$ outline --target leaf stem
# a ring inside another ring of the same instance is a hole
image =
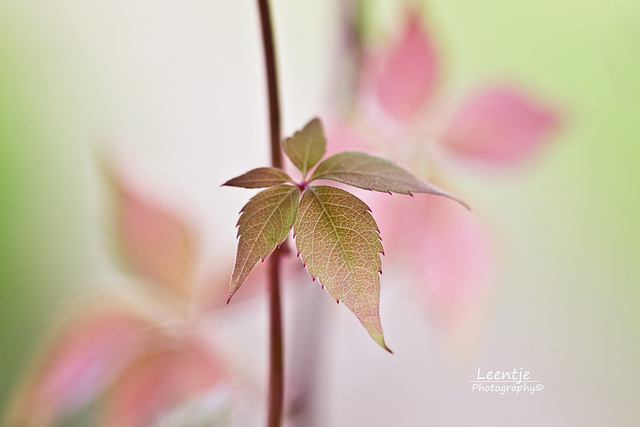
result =
[[[276,59],[270,10],[268,0],[258,0],[263,43],[263,47],[265,59],[265,66],[267,81],[269,111],[270,131],[271,161],[273,167],[282,169],[281,131],[280,106],[278,88],[278,82],[276,68]]]
[[[269,296],[270,314],[269,336],[270,340],[270,349],[268,405],[268,427],[278,427],[281,423],[283,410],[284,392],[283,340],[282,335],[281,303],[280,298],[279,273],[281,253],[280,250],[276,250],[269,259],[269,278],[270,292]]]
[[[269,259],[269,285],[270,289],[269,300],[270,311],[269,332],[270,345],[269,354],[268,416],[267,427],[279,427],[282,421],[284,394],[284,373],[283,350],[282,323],[280,295],[280,258],[282,249],[276,249]],[[281,169],[282,165],[280,104],[279,99],[276,66],[276,59],[270,10],[268,0],[258,0],[267,82],[270,131],[271,163],[273,167]]]

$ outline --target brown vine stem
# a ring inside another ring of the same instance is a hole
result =
[[[269,333],[270,346],[269,355],[268,415],[267,427],[279,427],[282,421],[284,394],[284,374],[282,320],[280,294],[280,259],[283,249],[277,249],[269,258],[269,302],[270,310]],[[267,81],[270,129],[271,163],[274,168],[282,168],[282,153],[280,144],[281,134],[281,125],[277,75],[276,68],[276,56],[274,44],[271,16],[268,0],[258,0]]]

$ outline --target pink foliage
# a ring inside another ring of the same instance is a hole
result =
[[[373,137],[381,151],[403,166],[413,170],[422,170],[425,178],[437,179],[437,170],[424,170],[425,165],[434,166],[431,159],[425,159],[429,152],[428,142],[450,153],[454,160],[479,163],[495,168],[518,164],[537,152],[541,146],[560,125],[559,113],[535,101],[522,91],[502,85],[483,90],[471,97],[453,114],[448,122],[441,123],[443,115],[433,104],[440,67],[436,49],[416,14],[410,11],[405,17],[404,30],[389,50],[380,55],[368,54],[376,61],[368,61],[361,73],[364,82],[358,119],[351,124],[337,121],[328,130],[328,150],[334,152],[345,149],[367,150],[366,138]],[[417,275],[416,284],[431,317],[439,323],[453,326],[470,312],[474,312],[488,290],[493,269],[493,250],[490,238],[477,217],[451,201],[433,196],[417,195],[412,199],[404,197],[385,198],[378,195],[372,195],[366,198],[380,227],[385,246],[390,253],[407,260]]]
[[[194,262],[195,254],[193,238],[187,225],[176,215],[139,195],[123,180],[119,178],[116,189],[119,197],[118,209],[116,217],[120,240],[127,259],[136,271],[150,279],[157,284],[184,296],[188,296],[193,282]]]
[[[411,219],[415,227],[421,228],[422,232],[419,241],[414,242],[413,259],[417,268],[419,279],[431,317],[437,321],[446,325],[450,325],[463,316],[468,309],[472,308],[488,285],[492,268],[491,243],[488,235],[477,217],[451,201],[427,195],[414,210]]]
[[[129,366],[109,392],[105,416],[106,426],[129,427],[143,427],[158,421],[158,418],[189,398],[205,393],[215,387],[224,378],[220,369],[206,353],[194,343],[177,343],[174,348],[163,349],[145,355]]]
[[[41,356],[40,362],[23,385],[23,389],[10,412],[10,425],[21,425],[30,426],[50,424],[54,419],[69,413],[97,396],[133,358],[143,351],[145,344],[141,331],[148,328],[150,322],[132,312],[116,307],[97,306],[92,307],[69,322]]]
[[[402,35],[385,57],[380,59],[380,69],[377,79],[377,94],[381,105],[387,113],[401,121],[405,121],[413,117],[430,98],[436,87],[438,72],[437,56],[431,41],[423,30],[419,17],[415,14],[408,14]]]
[[[519,162],[532,155],[539,146],[559,125],[559,119],[557,113],[533,101],[517,90],[505,87],[492,87],[484,90],[468,99],[455,113],[440,137],[446,148],[463,158],[495,166],[508,165]]]
[[[137,273],[152,281],[157,288],[141,287],[146,293],[132,295],[134,304],[118,299],[108,306],[104,298],[88,305],[70,318],[44,349],[43,356],[33,367],[8,410],[8,425],[31,426],[49,425],[64,418],[84,404],[94,399],[102,399],[106,389],[108,404],[102,421],[112,426],[145,426],[175,405],[218,384],[225,375],[211,354],[203,351],[207,344],[202,336],[195,334],[198,312],[176,310],[174,302],[181,301],[191,308],[204,308],[204,304],[192,300],[193,274],[195,256],[190,229],[180,218],[158,204],[137,194],[130,182],[113,172],[109,176],[118,197],[116,221],[125,256]],[[169,289],[180,299],[157,298],[152,290]],[[137,284],[138,280],[130,279],[131,286]]]

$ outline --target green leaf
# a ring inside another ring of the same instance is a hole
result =
[[[314,118],[300,131],[295,132],[293,136],[288,138],[284,141],[283,148],[285,152],[294,165],[302,172],[304,178],[310,169],[324,156],[325,152],[326,140],[324,136],[321,123],[318,118]]]
[[[383,248],[376,223],[370,213],[367,205],[359,199],[346,191],[334,187],[324,186],[314,186],[306,189],[302,196],[294,228],[297,249],[311,277],[317,278],[333,298],[344,303],[357,317],[375,341],[384,348],[389,351],[385,344],[379,313],[381,258]]]
[[[266,259],[286,238],[290,229],[293,225],[295,220],[299,201],[299,191],[297,187],[289,185],[281,185],[262,191],[255,196],[243,207],[238,223],[238,232],[239,240],[234,268],[230,285],[229,300],[242,284],[258,261]]]
[[[421,193],[428,193],[447,197],[456,201],[468,208],[465,203],[435,186],[422,181],[406,170],[385,159],[360,152],[342,152],[329,157],[319,164],[309,181],[320,179],[332,180],[360,188],[384,192],[392,192],[404,194]]]
[[[249,188],[262,188],[271,187],[289,182],[289,183],[293,183],[292,179],[284,172],[279,169],[268,167],[260,167],[252,170],[244,174],[234,178],[221,185],[226,186]]]

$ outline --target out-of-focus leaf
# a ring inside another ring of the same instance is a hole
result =
[[[493,87],[476,94],[460,107],[442,133],[441,140],[446,148],[463,158],[493,166],[511,165],[526,158],[559,126],[560,121],[557,113],[544,106],[539,105],[520,92],[506,87]]]
[[[437,83],[438,71],[437,53],[422,26],[419,16],[415,13],[408,13],[402,35],[383,60],[380,73],[377,79],[377,94],[381,105],[389,114],[402,121],[409,119],[425,104],[433,93]]]
[[[316,168],[310,180],[321,179],[331,180],[354,186],[359,188],[384,192],[394,192],[403,194],[426,193],[447,197],[467,206],[464,202],[436,187],[420,180],[404,169],[385,159],[360,152],[341,152],[326,159]]]
[[[104,425],[116,427],[141,427],[160,423],[162,417],[186,401],[206,394],[219,384],[224,377],[222,370],[212,358],[200,348],[191,343],[176,343],[175,347],[147,354],[137,360],[125,371],[108,393],[106,407],[104,414]]]
[[[268,257],[286,238],[295,221],[299,198],[299,188],[289,185],[281,185],[263,191],[254,196],[243,208],[238,223],[238,233],[239,239],[234,269],[232,275],[229,292],[229,300],[248,276],[251,270],[259,261]]]
[[[126,365],[142,351],[146,344],[145,335],[140,331],[149,330],[149,322],[134,313],[121,308],[97,306],[67,322],[44,349],[10,404],[3,425],[21,427],[49,425],[69,414],[94,398],[113,380]]]
[[[384,341],[379,312],[381,262],[380,254],[383,250],[377,226],[366,204],[348,192],[337,188],[325,186],[308,187],[302,196],[294,228],[297,249],[300,253],[308,271],[312,278],[317,278],[333,298],[344,303],[353,312],[376,342],[388,351]]]
[[[327,142],[327,155],[330,156],[343,151],[350,151],[369,152],[373,151],[373,146],[354,128],[352,124],[344,120],[333,120],[326,124]]]
[[[485,229],[477,217],[455,205],[434,197],[429,197],[428,202],[413,207],[419,217],[421,228],[421,238],[414,247],[413,259],[421,278],[422,291],[430,316],[435,320],[447,326],[452,326],[477,310],[477,305],[487,291],[493,266],[493,254],[489,238]]]
[[[260,167],[252,170],[244,174],[234,178],[224,183],[223,186],[228,186],[248,188],[264,188],[271,187],[289,182],[289,183],[293,183],[290,177],[284,172],[278,169],[269,167]]]
[[[117,231],[126,259],[137,272],[151,279],[155,283],[163,286],[175,292],[179,295],[186,296],[190,294],[193,281],[195,262],[195,249],[194,238],[189,227],[175,214],[138,194],[122,180],[112,179],[116,187],[117,203]]]
[[[387,250],[395,254],[395,259],[404,260],[416,274],[415,285],[428,314],[436,323],[446,327],[455,325],[463,319],[475,313],[477,306],[486,293],[494,266],[493,251],[490,239],[483,225],[477,216],[442,198],[427,195],[413,200],[402,198],[391,200],[384,200],[377,198],[372,201]]]
[[[293,136],[286,139],[283,144],[283,148],[285,152],[294,165],[302,172],[304,178],[308,172],[325,154],[326,140],[323,134],[322,124],[317,117],[308,122],[302,130],[295,132]]]

